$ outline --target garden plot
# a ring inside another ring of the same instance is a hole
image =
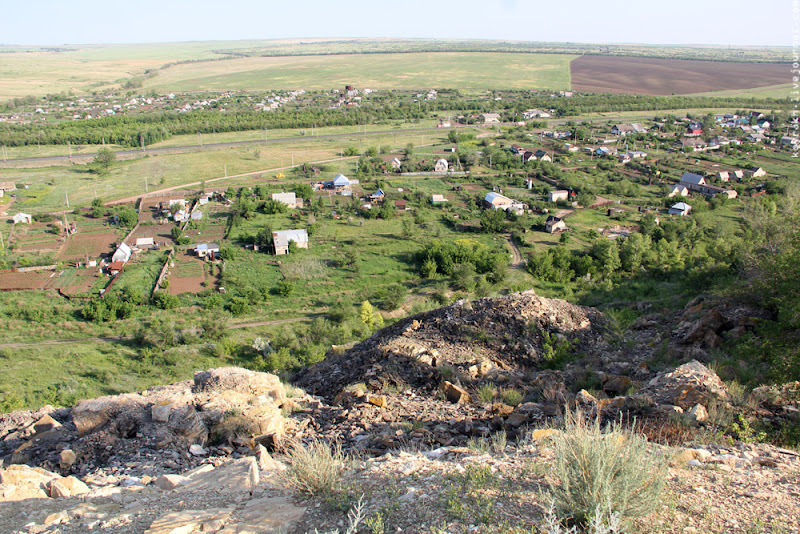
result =
[[[102,255],[113,253],[115,246],[119,239],[115,231],[104,228],[98,228],[95,230],[81,230],[76,234],[69,237],[65,246],[63,249],[59,258],[62,261],[71,261],[83,259],[87,256],[91,259],[95,259]]]
[[[185,253],[176,253],[174,261],[175,265],[172,269],[169,276],[169,290],[171,294],[176,295],[187,292],[192,293],[196,293],[202,291],[206,288],[206,266],[204,261],[192,256],[190,252],[186,251]]]

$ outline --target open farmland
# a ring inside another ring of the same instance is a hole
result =
[[[780,84],[790,81],[788,68],[782,64],[725,62],[603,56],[583,56],[574,60],[570,64],[572,87],[575,91],[590,92],[650,94],[656,95],[687,94],[720,91],[743,90]]]
[[[376,89],[416,89],[428,87],[450,87],[468,90],[496,88],[519,89],[568,89],[570,84],[569,63],[575,56],[563,54],[433,53],[405,53],[401,54],[317,56],[273,57],[256,57],[174,65],[160,71],[159,75],[145,81],[145,88],[163,91],[233,90],[293,89],[324,90],[349,84]]]

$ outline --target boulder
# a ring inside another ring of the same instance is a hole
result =
[[[471,402],[471,398],[466,390],[448,381],[445,381],[442,387],[444,393],[446,397],[450,402],[458,404],[464,403],[467,404]]]
[[[125,436],[135,432],[137,428],[145,419],[145,401],[139,394],[123,394],[125,395],[109,396],[80,401],[72,410],[72,418],[80,436],[84,436],[105,427],[113,419],[114,425],[112,433]]]
[[[144,534],[188,534],[196,532],[218,532],[228,521],[236,507],[228,507],[226,508],[213,508],[201,510],[186,510],[168,513],[160,517],[151,524],[149,529]]]
[[[63,449],[59,454],[59,467],[66,470],[71,468],[75,463],[77,459],[75,452],[69,449]]]
[[[256,372],[245,369],[233,367],[224,367],[195,373],[193,391],[198,392],[207,392],[219,390],[235,391],[252,395],[266,395],[270,397],[279,405],[286,399],[285,390],[278,377],[272,374]]]
[[[717,307],[708,312],[700,319],[694,323],[682,341],[685,344],[697,343],[708,339],[709,334],[716,334],[725,323],[726,321]]]
[[[621,375],[606,375],[602,385],[604,391],[610,395],[625,395],[630,388],[634,386],[634,382],[630,377]]]
[[[55,498],[68,497],[86,494],[90,491],[87,485],[80,480],[73,476],[71,476],[61,479],[53,480],[50,484],[49,489],[50,497]]]
[[[167,475],[162,475],[155,480],[154,485],[159,488],[165,491],[169,491],[189,483],[190,479],[181,475],[171,474],[165,474]]]
[[[60,423],[54,419],[49,415],[45,415],[32,425],[35,433],[42,433],[57,429],[62,427],[61,423]]]
[[[687,411],[692,409],[695,405],[700,404],[707,406],[712,402],[723,402],[729,399],[727,387],[719,377],[700,362],[693,360],[668,373],[661,373],[651,380],[644,392],[650,394],[657,403],[677,406]]]
[[[185,405],[174,408],[171,412],[167,425],[170,430],[177,435],[183,437],[187,442],[194,443],[205,443],[208,437],[208,429],[203,421],[202,417],[198,414],[194,406],[188,405]]]
[[[0,501],[14,501],[32,498],[47,498],[49,494],[47,489],[52,481],[61,479],[61,475],[36,467],[31,467],[24,465],[12,465],[7,468],[0,470]]]
[[[696,404],[689,412],[688,414],[691,419],[697,423],[701,423],[708,420],[708,413],[705,407],[701,404]]]

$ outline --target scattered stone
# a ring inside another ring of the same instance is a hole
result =
[[[380,408],[384,408],[388,406],[388,402],[386,396],[369,396],[368,401],[369,403],[376,406]]]
[[[201,510],[186,510],[168,513],[162,516],[152,523],[149,529],[145,531],[145,534],[189,534],[193,532],[219,532],[219,526],[225,524],[235,510],[234,506],[225,508],[216,508]]]
[[[59,454],[59,467],[62,469],[67,470],[71,468],[75,464],[77,456],[73,450],[67,449],[63,449]]]
[[[701,404],[696,404],[689,412],[688,416],[697,423],[701,423],[708,420],[708,413],[705,407]]]
[[[203,456],[207,455],[207,452],[205,448],[198,444],[194,444],[189,447],[189,453],[193,455],[194,456]]]

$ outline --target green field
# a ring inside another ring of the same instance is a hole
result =
[[[221,61],[174,65],[159,72],[157,76],[146,81],[144,87],[161,91],[240,90],[290,89],[322,90],[352,85],[362,88],[390,89],[455,88],[466,90],[476,90],[493,88],[558,90],[570,88],[569,62],[576,56],[560,54],[438,53],[270,57],[239,58]]]
[[[761,87],[740,90],[722,91],[699,93],[692,94],[686,96],[707,97],[730,97],[773,98],[780,99],[789,98],[790,94],[793,89],[792,83]]]

